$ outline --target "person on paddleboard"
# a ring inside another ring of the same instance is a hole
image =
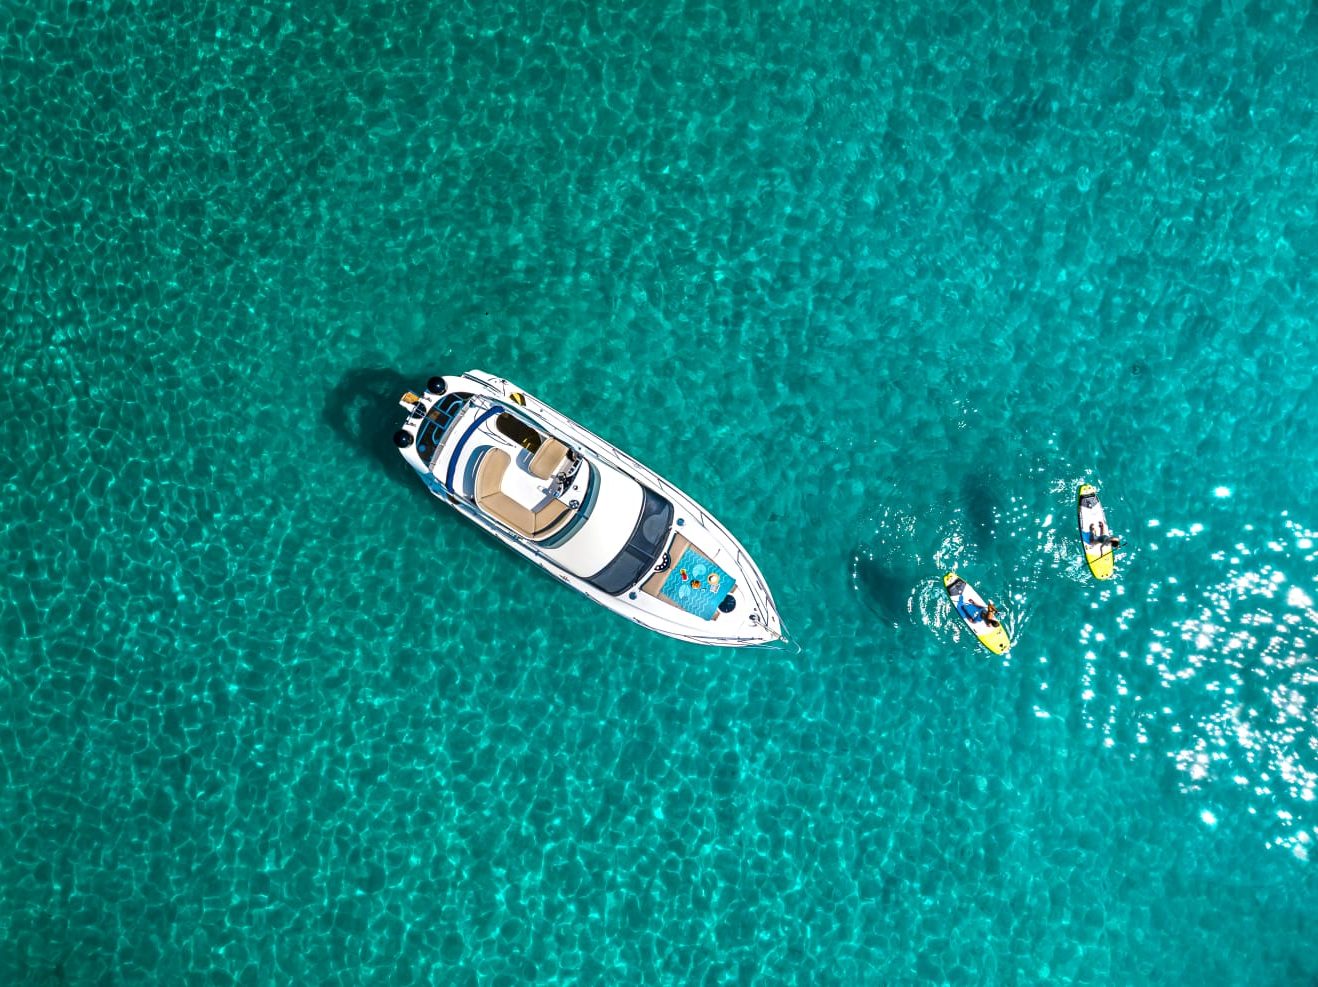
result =
[[[972,621],[981,621],[990,627],[1001,626],[997,618],[998,612],[996,606],[990,601],[986,601],[985,607],[977,608],[973,603],[966,601],[963,596],[959,608],[963,616]]]
[[[1089,524],[1089,540],[1091,544],[1102,545],[1108,545],[1113,549],[1117,548],[1121,543],[1119,539],[1111,535],[1107,530],[1103,521],[1096,524]]]

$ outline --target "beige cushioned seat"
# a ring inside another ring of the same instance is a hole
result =
[[[532,458],[529,467],[531,474],[540,479],[548,479],[556,473],[568,451],[568,447],[563,443],[555,438],[550,437],[543,442]]]
[[[661,590],[670,573],[669,568],[650,576],[642,587],[642,591],[671,603],[673,602],[662,595]],[[692,545],[682,534],[678,533],[674,536],[668,551],[670,558],[670,566],[682,557],[683,552]]]
[[[552,500],[538,511],[531,511],[502,492],[501,485],[505,474],[511,464],[511,459],[505,451],[491,448],[482,459],[476,475],[476,502],[480,508],[505,523],[514,530],[529,538],[544,537],[567,513],[568,507],[560,501]]]

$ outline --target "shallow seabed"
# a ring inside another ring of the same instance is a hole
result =
[[[200,18],[163,3],[37,3],[0,11],[0,308],[0,563],[0,981],[7,983],[1297,984],[1318,981],[1312,910],[1318,899],[1318,597],[1315,304],[1318,16],[1307,3],[658,3],[213,5]],[[428,497],[389,446],[401,390],[472,366],[508,376],[662,471],[724,519],[760,562],[801,652],[708,651],[650,635],[569,594]],[[953,566],[1004,608],[1018,643],[1004,662],[958,633],[938,581]],[[1111,585],[1089,580],[1074,535],[1074,488],[1094,481],[1127,548]]]

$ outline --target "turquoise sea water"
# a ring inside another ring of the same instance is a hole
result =
[[[1318,17],[1306,3],[657,3],[210,5],[191,15],[165,3],[37,3],[0,9],[0,561],[0,983],[503,984],[1304,984],[1318,981],[1313,912],[1318,902],[1318,455],[1315,445],[1318,274]],[[473,366],[509,377],[662,471],[723,519],[759,561],[801,652],[697,649],[644,632],[561,589],[430,498],[390,447],[401,390]],[[954,566],[1002,607],[1018,643],[1006,661],[977,648],[947,609],[938,576]],[[1128,545],[1111,585],[1088,579],[1073,530],[1075,485],[1088,477]]]

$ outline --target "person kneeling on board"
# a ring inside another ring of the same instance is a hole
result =
[[[1113,536],[1106,529],[1104,523],[1100,522],[1096,525],[1090,523],[1089,530],[1089,540],[1091,544],[1104,545],[1108,545],[1113,549],[1119,547],[1121,543],[1120,539]]]

